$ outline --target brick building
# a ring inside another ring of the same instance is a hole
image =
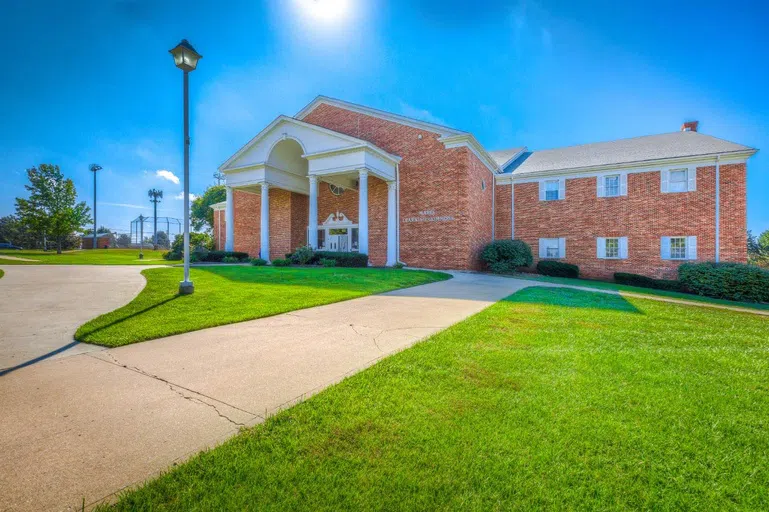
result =
[[[219,168],[226,176],[227,200],[214,206],[214,235],[217,246],[271,259],[280,258],[305,243],[324,250],[367,252],[372,265],[392,265],[400,260],[410,266],[440,269],[482,269],[478,254],[491,239],[515,238],[528,242],[537,260],[547,258],[578,264],[585,276],[610,277],[617,270],[671,278],[682,260],[746,261],[746,162],[757,150],[699,133],[696,123],[685,123],[679,132],[534,152],[522,147],[488,153],[472,134],[327,97],[318,97],[294,117],[279,116]]]

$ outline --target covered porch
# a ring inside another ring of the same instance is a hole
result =
[[[398,260],[398,189],[397,182],[399,158],[365,141],[281,115],[219,168],[226,176],[226,200],[224,206],[225,246],[226,250],[244,250],[269,261],[306,244],[320,250],[360,252],[368,255],[375,264],[394,265]]]

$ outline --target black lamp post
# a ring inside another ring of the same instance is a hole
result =
[[[189,261],[190,257],[189,244],[189,149],[190,145],[189,132],[189,108],[188,85],[188,73],[195,70],[198,60],[203,57],[198,54],[187,40],[183,39],[177,46],[170,50],[176,66],[183,71],[183,98],[184,120],[184,236],[184,279],[179,285],[179,294],[192,294],[195,288],[189,278]]]

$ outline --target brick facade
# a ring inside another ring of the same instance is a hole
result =
[[[660,172],[629,173],[627,196],[598,198],[595,177],[567,179],[565,200],[539,201],[538,182],[515,184],[515,238],[523,240],[532,247],[536,264],[540,238],[566,238],[566,262],[579,265],[581,274],[587,277],[612,278],[614,272],[629,272],[661,278],[676,278],[679,261],[663,260],[660,254],[661,236],[697,236],[697,260],[712,262],[715,258],[715,166],[697,167],[697,187],[695,191],[679,193],[662,193],[660,189]],[[721,261],[747,262],[747,252],[745,239],[746,225],[745,164],[721,164]],[[628,237],[628,258],[623,260],[599,259],[596,253],[596,237]],[[497,238],[508,238],[510,234],[510,185],[498,187],[497,199],[496,234]]]
[[[225,250],[226,234],[226,214],[224,209],[219,210],[214,210],[213,215],[213,226],[212,228],[215,250]]]

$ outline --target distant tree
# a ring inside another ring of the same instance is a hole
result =
[[[195,231],[209,230],[213,228],[213,211],[209,206],[226,200],[226,191],[224,185],[212,185],[207,188],[203,194],[195,199],[191,204],[190,215],[192,226]]]
[[[97,235],[111,233],[110,229],[104,226],[101,226],[97,228]],[[92,235],[93,233],[93,229],[91,228],[87,228],[89,229],[85,229],[82,233],[84,235]]]
[[[120,248],[129,248],[131,244],[131,238],[129,234],[124,233],[119,235],[116,238],[116,246]]]
[[[769,229],[760,234],[757,241],[761,252],[764,256],[769,256]]]
[[[35,248],[39,247],[40,238],[39,234],[28,230],[19,219],[14,215],[8,215],[0,218],[0,242],[12,243],[14,245],[25,248]]]
[[[56,241],[57,251],[60,254],[67,238],[76,231],[82,231],[85,225],[91,222],[90,209],[85,202],[77,202],[77,194],[72,179],[65,179],[57,165],[42,164],[37,168],[27,169],[27,174],[30,184],[24,186],[30,194],[28,199],[16,198],[16,213],[22,224],[30,230],[51,237]]]
[[[750,230],[747,235],[748,262],[753,264],[766,267],[769,267],[769,230],[766,230],[757,237],[753,236]]]
[[[168,234],[164,231],[158,231],[156,236],[157,244],[159,247],[168,248],[170,243]]]

